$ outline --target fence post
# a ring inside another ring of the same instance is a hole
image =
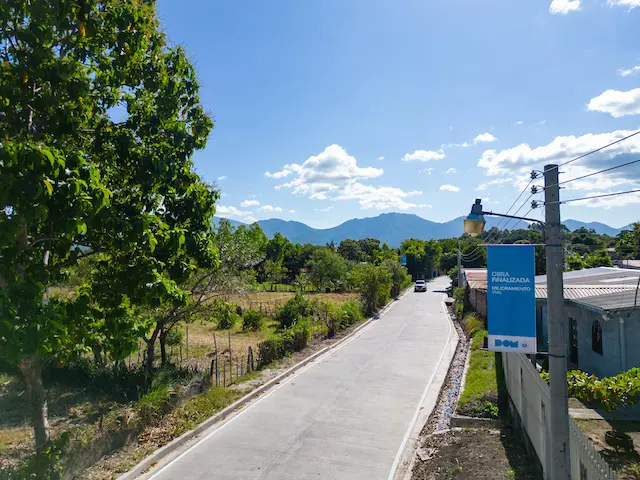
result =
[[[219,358],[218,354],[217,343],[215,333],[213,335],[214,342],[215,360],[215,367],[216,387],[220,386],[219,385]]]
[[[223,365],[223,388],[226,388],[226,362],[224,362]]]
[[[188,362],[189,358],[189,325],[187,322],[186,327],[186,359]]]
[[[247,361],[247,372],[249,372],[253,371],[253,362],[252,347],[250,346],[248,346]]]

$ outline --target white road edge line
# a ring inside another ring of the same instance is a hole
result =
[[[449,327],[448,336],[445,346],[440,356],[437,364],[417,406],[414,415],[401,444],[398,450],[388,477],[388,480],[393,480],[396,474],[399,464],[412,432],[415,426],[423,404],[431,388],[433,382],[438,372],[443,359],[450,347],[449,344],[451,340],[452,332],[452,322],[446,310],[446,305],[443,297],[442,303],[443,311],[447,318]]]
[[[253,401],[249,402],[247,406],[231,417],[223,420],[221,424],[211,426],[215,429],[196,442],[174,458],[170,460],[154,473],[147,472],[147,476],[141,477],[150,480],[161,473],[168,467],[199,445],[217,433],[234,420],[263,400],[278,390],[303,372],[324,360],[327,356],[331,355],[350,343],[377,323],[372,321],[370,324],[362,328],[354,335],[339,345],[331,349],[293,374],[287,379]],[[382,314],[377,320],[385,316],[390,309],[399,302],[394,301]],[[404,297],[408,292],[407,290],[400,298]]]

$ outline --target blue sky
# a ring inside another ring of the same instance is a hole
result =
[[[300,221],[322,229],[353,218],[393,211],[412,213],[438,222],[467,213],[474,198],[483,197],[487,208],[505,212],[528,181],[528,172],[547,163],[556,163],[601,146],[640,128],[640,0],[433,1],[327,0],[248,1],[160,0],[158,6],[162,24],[172,43],[183,45],[196,67],[201,85],[201,99],[217,123],[206,148],[195,156],[196,169],[205,179],[216,182],[223,193],[218,214],[243,221],[276,217]],[[602,222],[618,227],[640,219],[640,194],[562,205],[562,217]],[[622,169],[567,184],[561,195],[563,199],[640,188],[640,169]],[[640,135],[561,170],[561,179],[572,178],[640,157]]]

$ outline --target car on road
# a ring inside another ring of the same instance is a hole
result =
[[[427,290],[427,285],[425,280],[417,280],[414,285],[414,292],[426,292]]]

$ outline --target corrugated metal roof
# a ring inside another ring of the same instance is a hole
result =
[[[485,280],[483,281],[472,281],[468,282],[470,290],[471,289],[482,289],[486,290],[487,288],[487,281]]]
[[[640,291],[636,300],[636,289],[627,289],[623,291],[602,295],[593,296],[574,300],[573,303],[585,305],[606,311],[627,310],[640,307]]]
[[[608,287],[584,285],[576,286],[569,286],[565,285],[564,290],[564,298],[569,300],[586,298],[599,296],[603,296],[630,291],[635,292],[635,287],[631,288],[623,286],[614,286]],[[547,289],[546,284],[542,286],[538,285],[535,287],[536,299],[547,299]]]
[[[485,281],[486,283],[487,277],[487,268],[463,268],[462,271],[468,283],[475,281]]]

